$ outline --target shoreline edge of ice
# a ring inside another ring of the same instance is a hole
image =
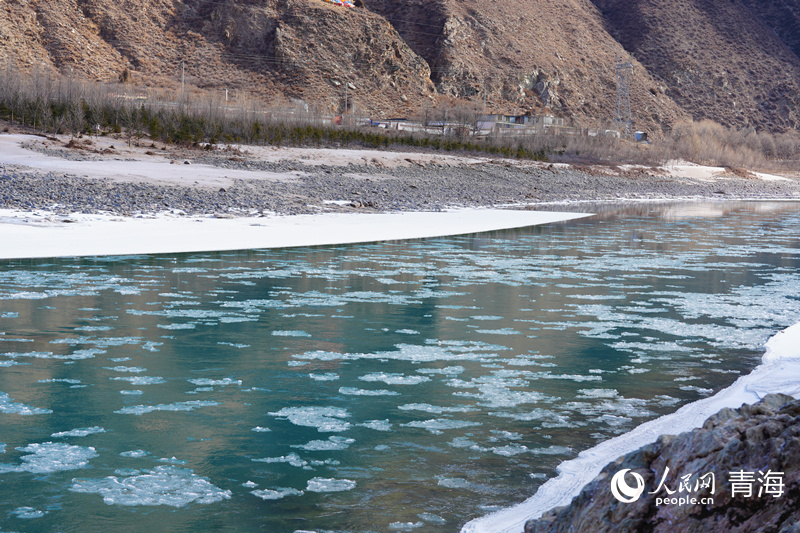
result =
[[[156,254],[240,250],[348,244],[450,236],[517,228],[568,221],[592,215],[587,213],[479,208],[387,213],[358,213],[227,218],[162,216],[150,218],[134,218],[105,215],[72,215],[68,217],[34,216],[26,212],[0,209],[0,260],[81,256]]]
[[[518,504],[473,520],[463,526],[460,533],[522,533],[527,520],[538,518],[552,508],[568,505],[584,486],[595,478],[605,465],[621,456],[653,442],[662,434],[678,434],[702,426],[706,419],[726,407],[735,408],[756,402],[769,393],[781,393],[800,398],[800,381],[792,376],[800,376],[800,322],[777,333],[766,342],[761,364],[750,373],[737,379],[733,384],[714,395],[685,405],[675,412],[644,423],[629,432],[601,443],[580,453],[576,458],[563,462],[557,467],[558,475],[544,483],[532,497]]]

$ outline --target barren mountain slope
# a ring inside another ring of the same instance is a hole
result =
[[[188,87],[200,87],[220,96],[230,89],[234,98],[247,93],[276,105],[297,97],[325,112],[341,112],[346,106],[368,116],[407,116],[433,102],[437,94],[471,101],[479,108],[500,112],[547,111],[590,126],[614,121],[616,104],[615,57],[634,63],[631,95],[634,126],[656,132],[690,116],[779,130],[798,125],[800,118],[800,60],[775,34],[782,35],[789,46],[797,46],[798,0],[735,1],[687,0],[520,0],[358,0],[364,7],[349,9],[314,0],[4,0],[0,5],[0,64],[15,63],[26,69],[52,69],[105,81],[116,81],[127,68],[135,84],[177,89],[183,76]]]
[[[360,104],[362,111],[377,113],[408,113],[410,104],[418,104],[434,93],[427,64],[415,54],[384,19],[363,9],[345,9],[314,0],[269,0],[257,3],[232,0],[189,0],[182,2],[159,0],[9,0],[0,10],[0,60],[9,57],[26,69],[41,64],[65,72],[72,70],[98,80],[116,80],[126,67],[133,71],[133,81],[147,85],[177,87],[184,75],[187,83],[220,93],[226,89],[239,89],[268,100],[280,97],[297,97],[322,106],[326,112],[340,111],[344,105],[346,84],[351,83],[347,102]]]
[[[746,6],[738,1],[685,0],[592,0],[603,12],[612,35],[650,71],[664,80],[669,95],[695,118],[710,118],[727,125],[756,127],[777,130],[797,127],[800,123],[800,59]]]
[[[600,14],[588,0],[364,0],[366,7],[386,17],[415,51],[429,62],[438,91],[445,94],[472,99],[482,103],[484,95],[489,102],[509,111],[552,109],[556,114],[575,118],[581,121],[589,119],[614,120],[617,89],[614,77],[615,55],[630,61],[627,52],[605,31]],[[631,89],[631,96],[635,122],[639,125],[657,129],[689,117],[662,93],[664,89],[641,65],[635,64]]]
[[[319,104],[328,112],[342,111],[346,97],[349,108],[354,103],[363,112],[409,113],[411,104],[418,104],[435,93],[427,63],[415,54],[391,26],[381,17],[362,9],[345,9],[314,0],[274,0],[257,5],[234,1],[205,1],[201,0],[194,11],[184,19],[186,25],[199,31],[207,41],[217,43],[223,58],[244,72],[261,74],[268,73],[281,87],[284,94]]]
[[[85,17],[76,0],[6,0],[0,6],[0,60],[4,62],[14,61],[23,69],[46,69],[55,67],[68,72],[71,67],[77,67],[77,74],[84,74],[94,78],[106,78],[117,75],[122,69],[125,62],[121,54],[100,35],[97,27],[92,20]]]
[[[763,21],[796,55],[800,56],[800,0],[743,0],[744,4],[750,8],[751,12]]]

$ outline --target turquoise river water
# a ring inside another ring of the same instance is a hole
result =
[[[248,531],[455,532],[469,519],[524,499],[555,472],[555,466],[594,444],[725,387],[758,364],[765,339],[800,319],[800,205],[789,203],[650,204],[597,208],[598,216],[544,227],[415,241],[265,251],[0,261],[0,531]]]

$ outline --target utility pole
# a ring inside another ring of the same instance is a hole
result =
[[[181,86],[181,97],[183,100],[184,94],[184,89],[185,69],[185,64],[182,60],[182,67]]]
[[[623,63],[617,54],[615,69],[617,92],[616,121],[616,125],[621,137],[633,139],[632,117],[631,113],[630,94],[630,83],[633,67],[632,63],[629,62]]]

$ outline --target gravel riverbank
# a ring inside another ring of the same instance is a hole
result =
[[[764,179],[726,174],[712,180],[687,177],[675,177],[656,169],[622,169],[618,167],[527,164],[514,161],[496,160],[473,164],[408,164],[388,168],[382,165],[357,164],[337,165],[312,165],[293,160],[265,161],[243,157],[226,157],[201,153],[196,157],[174,161],[191,176],[192,165],[217,168],[221,177],[233,170],[238,177],[251,172],[254,178],[232,178],[225,187],[196,185],[187,177],[186,184],[164,185],[146,182],[121,181],[113,178],[89,178],[63,172],[46,172],[18,165],[0,164],[0,207],[27,210],[49,210],[59,213],[82,212],[87,213],[108,212],[120,215],[146,214],[164,211],[179,211],[190,215],[207,214],[230,216],[258,213],[303,214],[330,211],[358,211],[439,210],[450,207],[467,207],[575,201],[597,201],[643,199],[712,198],[719,199],[800,199],[800,182],[796,179]],[[266,173],[281,175],[282,179],[263,179],[258,176]]]

